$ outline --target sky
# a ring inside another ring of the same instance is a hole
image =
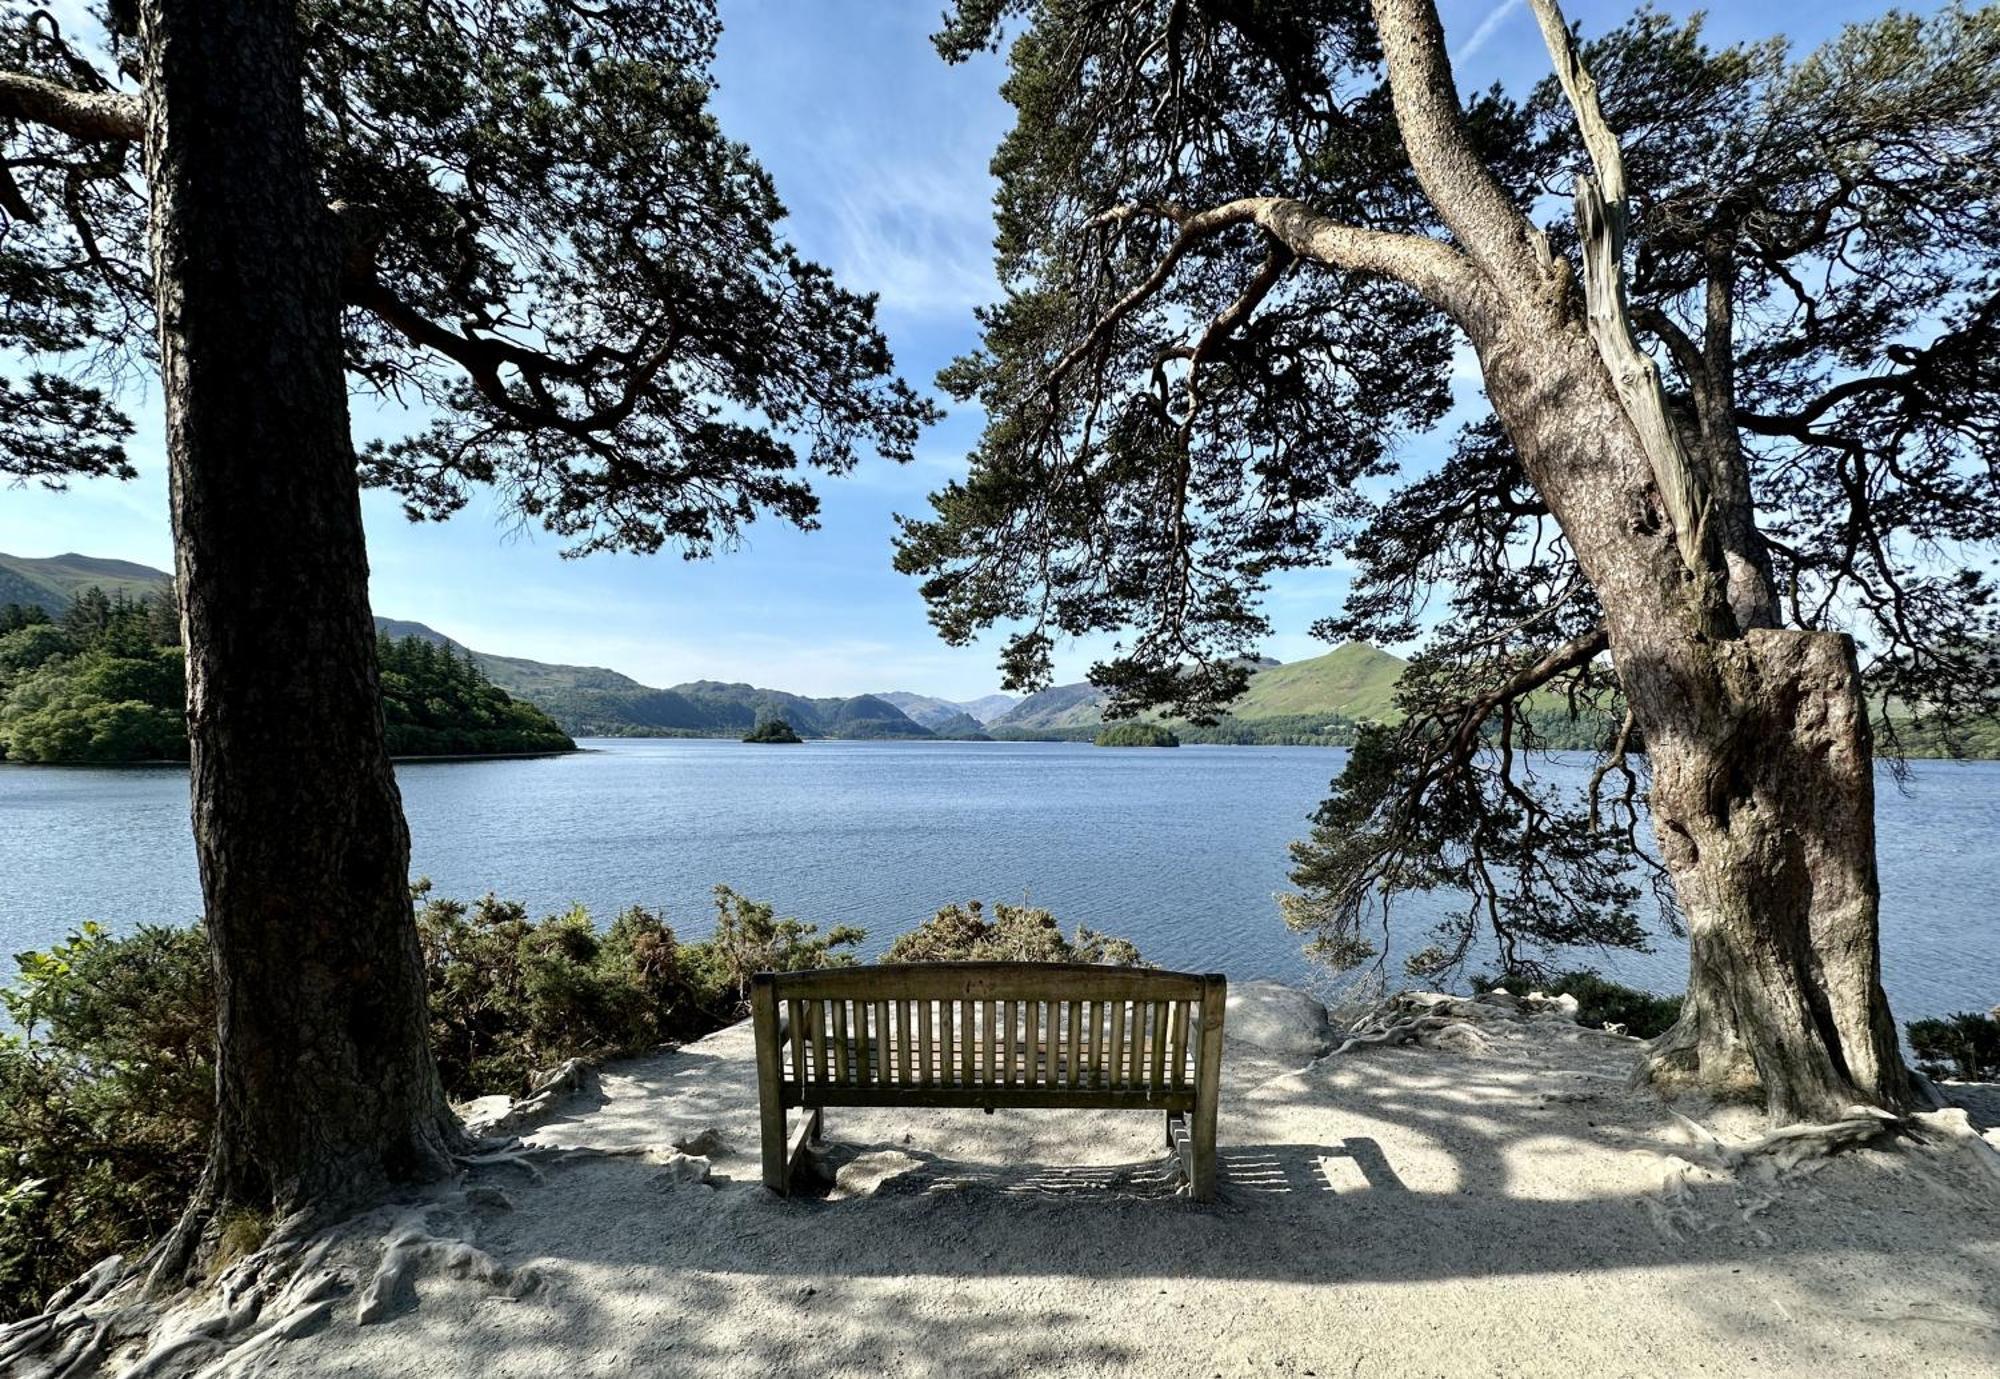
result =
[[[447,523],[411,525],[390,494],[364,497],[376,613],[424,622],[483,652],[614,668],[653,686],[698,679],[736,680],[818,696],[906,689],[964,701],[996,689],[997,635],[971,648],[946,647],[930,628],[915,583],[890,568],[894,514],[926,511],[926,494],[962,472],[982,421],[976,410],[952,407],[907,466],[871,458],[849,477],[814,479],[822,499],[821,530],[804,534],[767,518],[753,525],[743,546],[703,564],[664,554],[563,559],[561,540],[520,525],[484,494]],[[790,213],[787,234],[806,255],[832,267],[847,287],[880,294],[879,314],[904,378],[929,389],[939,367],[977,343],[972,308],[998,295],[990,265],[990,155],[1009,124],[998,57],[948,68],[928,44],[942,0],[717,0],[724,27],[715,106],[725,132],[749,145],[773,176]],[[158,392],[127,399],[140,429],[130,447],[139,478],[80,482],[64,493],[0,488],[0,552],[34,557],[73,551],[172,568]],[[1522,93],[1549,70],[1546,51],[1523,0],[1439,0],[1462,90],[1500,82]],[[1888,7],[1882,0],[1746,1],[1715,7],[1708,30],[1717,43],[1784,32],[1806,45]],[[1331,569],[1281,576],[1265,605],[1275,627],[1264,653],[1290,662],[1326,651],[1308,628],[1340,605],[1346,573]],[[1459,420],[1480,408],[1476,371],[1468,359],[1460,372],[1460,412],[1430,436],[1411,439],[1400,458],[1409,470],[1434,463]],[[413,430],[411,418],[357,397],[356,440]],[[1564,10],[1590,35],[1615,25],[1631,8],[1614,0],[1570,0]],[[1058,682],[1080,680],[1109,639],[1062,645],[1056,660]]]

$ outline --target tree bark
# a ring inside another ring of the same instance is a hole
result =
[[[220,1000],[217,1131],[204,1196],[209,1212],[240,1206],[277,1216],[336,1214],[392,1182],[442,1175],[462,1134],[445,1101],[428,1046],[424,981],[408,888],[408,832],[384,743],[357,476],[343,378],[337,233],[320,195],[305,131],[293,5],[284,0],[143,0],[140,17],[147,97],[145,139],[176,559],[188,667],[192,818]]]
[[[1649,1067],[1656,1081],[1763,1099],[1772,1116],[1783,1121],[1838,1119],[1860,1104],[1898,1112],[1910,1105],[1911,1092],[1880,978],[1872,742],[1852,641],[1841,634],[1755,627],[1722,639],[1709,634],[1710,591],[1684,561],[1647,455],[1582,324],[1571,314],[1537,321],[1512,314],[1475,338],[1490,397],[1605,608],[1611,655],[1650,754],[1653,826],[1689,924],[1692,958],[1687,1002],[1680,1023],[1656,1044]]]

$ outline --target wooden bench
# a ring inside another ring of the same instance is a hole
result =
[[[1226,993],[1225,977],[1097,965],[996,962],[867,965],[755,976],[750,994],[758,1065],[764,1183],[784,1195],[807,1145],[820,1139],[824,1107],[1105,1108],[1165,1112],[1167,1142],[1180,1156],[1195,1200],[1213,1200],[1216,1175],[1216,1125]],[[806,1113],[788,1134],[786,1113],[796,1106]]]

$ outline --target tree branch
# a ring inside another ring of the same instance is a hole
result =
[[[1249,197],[1194,212],[1174,205],[1124,204],[1108,208],[1087,222],[1088,226],[1107,226],[1144,218],[1165,219],[1176,226],[1177,235],[1151,273],[1104,312],[1087,333],[1052,369],[1047,384],[1052,389],[1106,339],[1115,326],[1164,288],[1176,266],[1196,244],[1236,226],[1256,225],[1293,256],[1327,266],[1389,278],[1408,286],[1470,330],[1492,316],[1491,291],[1471,261],[1450,246],[1424,236],[1370,230],[1342,224],[1289,197]],[[1262,294],[1247,295],[1225,313],[1231,330],[1242,324]]]
[[[30,121],[82,139],[133,142],[144,137],[143,108],[137,96],[113,92],[83,93],[40,78],[13,71],[0,71],[0,117]]]
[[[1431,204],[1496,284],[1515,297],[1541,292],[1548,273],[1544,262],[1534,247],[1535,229],[1493,175],[1466,130],[1435,0],[1373,0],[1373,13],[1386,57],[1395,116],[1413,169]]]
[[[1648,458],[1684,563],[1703,585],[1703,612],[1707,614],[1709,584],[1719,593],[1726,587],[1710,576],[1720,575],[1721,561],[1711,558],[1706,519],[1710,497],[1704,479],[1667,414],[1658,366],[1636,343],[1627,296],[1624,260],[1627,224],[1626,180],[1618,138],[1604,117],[1594,80],[1585,67],[1555,0],[1529,0],[1597,176],[1578,176],[1575,191],[1577,221],[1583,249],[1589,332],[1623,409]]]
[[[1580,634],[1546,654],[1533,665],[1519,672],[1466,708],[1462,714],[1454,738],[1455,746],[1460,753],[1468,752],[1481,727],[1496,708],[1514,702],[1540,688],[1560,675],[1585,665],[1609,648],[1608,631],[1601,626]]]

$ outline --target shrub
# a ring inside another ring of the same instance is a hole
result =
[[[1569,994],[1578,1001],[1578,1023],[1595,1026],[1620,1024],[1634,1037],[1652,1038],[1666,1031],[1678,1019],[1683,998],[1679,996],[1663,996],[1608,980],[1593,969],[1582,969],[1545,979],[1523,972],[1492,978],[1477,975],[1471,980],[1475,990],[1484,991],[1500,985],[1518,993],[1537,989],[1549,995]]]
[[[536,1071],[571,1057],[626,1055],[715,1027],[726,1017],[728,1002],[692,983],[674,932],[657,915],[637,907],[620,914],[607,931],[599,931],[581,906],[534,922],[521,904],[489,895],[469,906],[456,900],[427,900],[416,917],[429,982],[432,1043],[445,1089],[455,1099],[492,1092],[520,1093]]]
[[[207,944],[200,928],[142,928],[120,939],[89,924],[46,952],[20,954],[16,982],[0,999],[18,1032],[0,1035],[0,1322],[17,1317],[106,1254],[140,1248],[170,1227],[197,1184],[213,1125],[215,996]],[[827,934],[719,886],[717,935],[684,945],[656,914],[629,908],[601,932],[581,907],[533,921],[522,906],[490,895],[470,905],[429,897],[429,883],[418,883],[416,917],[429,985],[432,1040],[445,1090],[455,1100],[490,1092],[520,1093],[535,1071],[575,1056],[616,1056],[708,1032],[741,1017],[748,974],[764,966],[785,970],[853,961],[835,950],[860,942],[862,931],[844,926]],[[261,1227],[245,1220],[236,1233],[249,1241]]]
[[[19,1315],[102,1256],[139,1247],[170,1227],[197,1183],[213,1119],[215,1006],[209,955],[201,930],[147,927],[119,940],[87,924],[47,952],[22,954],[16,983],[0,1000],[19,1032],[0,1036],[0,1320]]]
[[[865,937],[864,929],[838,924],[822,937],[816,926],[790,917],[779,919],[770,904],[744,898],[723,884],[713,888],[717,912],[714,932],[694,956],[705,968],[705,978],[733,995],[739,1013],[746,1001],[750,976],[759,971],[795,971],[818,967],[852,965],[854,957],[834,950],[856,947]]]
[[[2000,1018],[1969,1012],[1959,1012],[1945,1017],[1910,1021],[1905,1024],[1906,1037],[1917,1058],[1917,1068],[1933,1079],[1952,1077],[1965,1081],[2000,1081]]]
[[[1125,966],[1143,965],[1138,948],[1125,939],[1105,936],[1080,925],[1073,939],[1064,938],[1053,915],[1046,910],[1000,903],[994,907],[994,919],[987,921],[981,902],[974,900],[963,906],[954,903],[943,908],[918,928],[897,937],[881,960],[891,962],[926,962],[992,960],[1102,963]]]

